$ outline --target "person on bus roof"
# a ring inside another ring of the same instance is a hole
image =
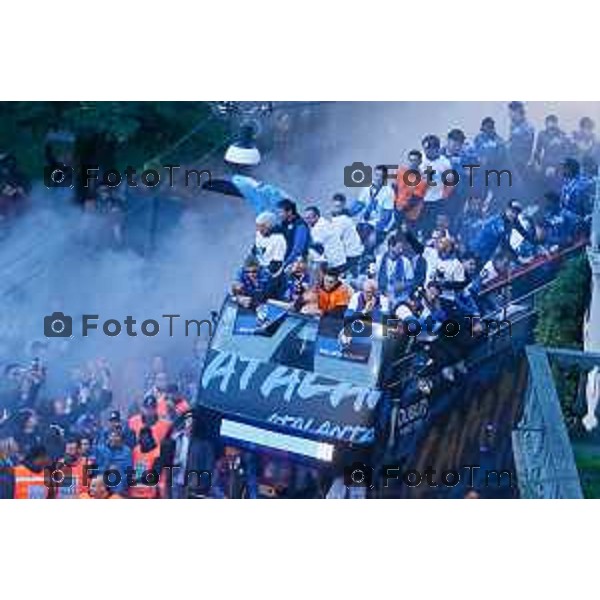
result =
[[[504,154],[506,150],[505,142],[497,132],[494,119],[488,116],[481,121],[480,130],[474,140],[475,147],[484,165],[497,167],[504,159]]]
[[[526,230],[521,223],[520,217],[522,209],[519,203],[515,201],[511,201],[505,211],[488,217],[482,224],[480,229],[472,239],[465,240],[467,249],[478,257],[478,258],[483,265],[488,262],[500,246],[508,247],[512,231],[515,230],[525,239],[534,242],[531,236],[531,232]]]
[[[347,207],[346,197],[342,194],[337,193],[333,197],[333,204],[331,212],[331,224],[337,231],[341,239],[346,257],[346,263],[347,271],[354,277],[358,276],[359,269],[361,258],[364,252],[364,247],[354,222]]]
[[[254,308],[267,300],[271,292],[272,286],[271,276],[268,270],[264,266],[263,268],[255,257],[251,256],[246,259],[243,268],[240,269],[232,286],[232,293],[236,301],[242,306],[246,308]]]
[[[511,101],[508,106],[510,122],[510,128],[508,148],[509,155],[512,164],[519,172],[523,172],[530,163],[535,137],[535,128],[528,122],[524,103],[519,101]]]
[[[284,293],[284,300],[292,304],[293,310],[300,310],[305,302],[305,297],[311,286],[311,280],[306,261],[300,257],[291,266],[290,271],[286,277]]]
[[[362,220],[372,225],[375,229],[377,244],[381,243],[392,227],[394,222],[394,214],[395,196],[394,191],[388,183],[388,171],[386,165],[377,165],[373,172],[373,180],[371,185],[362,189],[358,202],[362,209]]]
[[[403,238],[399,235],[394,234],[388,238],[387,247],[387,251],[376,261],[376,268],[378,289],[390,299],[394,305],[411,292],[414,274],[412,263],[407,255]]]
[[[283,234],[276,231],[277,218],[275,214],[271,212],[263,212],[256,217],[256,235],[253,253],[262,267],[267,268],[274,277],[281,271],[287,250],[287,243]]]
[[[453,191],[453,187],[445,184],[442,175],[452,169],[451,161],[442,154],[441,142],[438,136],[430,134],[423,138],[422,145],[425,157],[421,166],[422,172],[426,174],[427,188],[424,197],[423,211],[419,218],[417,227],[429,235],[435,226],[437,216],[440,212],[449,210],[446,201]]]
[[[462,290],[467,284],[463,266],[457,255],[455,241],[448,237],[444,237],[439,240],[436,246],[438,254],[435,271],[432,279],[438,283],[442,290],[442,297],[446,300],[454,302],[456,298],[456,292]]]
[[[285,238],[287,244],[284,262],[284,268],[290,266],[298,257],[306,257],[308,253],[310,242],[310,233],[309,228],[305,221],[298,215],[296,204],[287,198],[277,202],[277,206],[281,223],[281,232]]]
[[[406,221],[413,225],[416,223],[423,209],[424,203],[424,197],[427,191],[427,179],[422,175],[421,166],[423,159],[422,153],[416,149],[412,149],[407,156],[407,163],[399,167],[397,173],[394,187],[395,193],[395,209],[398,222]]]
[[[564,208],[578,215],[579,217],[584,218],[591,213],[591,202],[592,190],[589,180],[581,175],[581,169],[578,161],[572,158],[568,158],[562,163],[563,183],[560,191],[561,197],[561,203]]]
[[[446,146],[442,150],[442,154],[450,161],[451,167],[458,173],[459,179],[452,188],[451,196],[453,200],[446,210],[449,210],[453,221],[462,213],[465,202],[471,191],[469,165],[477,165],[479,161],[477,154],[472,144],[467,141],[465,133],[460,129],[454,128],[448,132],[446,140]]]
[[[561,199],[560,195],[554,192],[549,192],[544,195],[546,203],[542,212],[543,213],[540,224],[542,231],[543,243],[551,252],[566,247],[574,242],[576,238],[583,230],[583,220],[575,213],[569,210],[561,204]]]
[[[593,160],[597,165],[600,159],[600,147],[595,132],[595,122],[589,117],[583,117],[579,122],[579,129],[572,134],[572,142],[578,159],[582,161],[587,158]]]
[[[352,294],[352,289],[346,284],[341,281],[337,271],[327,271],[324,277],[322,286],[318,292],[318,305],[319,309],[323,314],[339,310],[346,309],[350,302]]]
[[[369,315],[375,321],[380,321],[386,315],[390,314],[390,302],[386,295],[379,291],[376,281],[369,279],[365,279],[362,290],[354,293],[351,298],[346,312],[349,316],[355,313]]]
[[[536,143],[533,158],[534,165],[540,171],[543,176],[552,181],[556,178],[561,164],[573,150],[569,139],[559,126],[559,118],[555,115],[548,115],[545,120],[545,129],[539,132]]]
[[[319,208],[315,206],[310,206],[305,209],[304,217],[305,221],[309,226],[311,233],[311,244],[309,254],[310,260],[321,264],[326,263],[328,268],[343,273],[346,268],[346,255],[344,246],[339,232],[337,228],[333,227],[331,222],[321,215]]]

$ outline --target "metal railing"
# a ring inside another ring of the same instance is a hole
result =
[[[581,352],[545,348],[541,346],[528,346],[526,352],[530,373],[529,384],[522,417],[512,436],[514,457],[520,494],[522,498],[550,499],[565,498],[583,499],[583,494],[572,448],[555,385],[549,359],[549,355],[561,362],[584,365],[591,361],[600,364],[600,356],[591,356]]]

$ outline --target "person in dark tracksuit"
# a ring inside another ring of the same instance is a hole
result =
[[[449,216],[454,223],[459,220],[467,200],[474,192],[475,187],[470,185],[470,176],[471,168],[467,165],[475,165],[479,164],[479,159],[473,146],[467,142],[464,132],[460,129],[455,128],[448,133],[446,146],[441,152],[450,162],[452,169],[456,171],[459,176],[459,180],[458,184],[454,186],[451,195]]]
[[[278,202],[277,206],[281,222],[281,232],[285,237],[287,245],[284,261],[284,268],[289,266],[294,263],[297,258],[306,258],[307,256],[310,244],[310,231],[308,225],[298,214],[296,204],[287,198]]]
[[[527,197],[530,191],[531,178],[530,173],[530,167],[535,137],[535,130],[528,120],[526,114],[524,102],[514,101],[508,104],[510,124],[508,146],[508,159],[509,167],[513,173],[513,184],[515,187],[513,194],[519,197]]]

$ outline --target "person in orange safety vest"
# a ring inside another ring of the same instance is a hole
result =
[[[158,447],[171,429],[171,423],[165,419],[160,418],[158,414],[158,404],[156,396],[149,394],[144,397],[141,412],[131,417],[128,422],[128,426],[132,430],[136,437],[136,445],[139,445],[139,437],[141,430],[145,427],[149,427],[156,443]]]
[[[14,494],[14,499],[45,499],[54,497],[54,493],[52,488],[49,484],[49,472],[51,461],[44,447],[38,446],[32,448],[28,454],[22,462],[14,467],[14,475],[15,479]]]
[[[88,479],[91,475],[90,471],[86,471],[86,462],[81,456],[80,450],[81,448],[79,438],[71,437],[66,440],[64,456],[58,462],[54,475],[55,490],[57,499],[77,499],[84,490],[88,487],[89,483]]]
[[[185,398],[179,396],[179,390],[177,384],[168,384],[166,388],[157,395],[157,413],[160,418],[164,419],[172,424],[180,417],[189,411],[191,407]]]
[[[164,485],[164,481],[161,482],[160,471],[160,448],[153,434],[151,427],[146,426],[141,429],[138,436],[138,443],[133,450],[132,456],[133,460],[133,480],[128,480],[129,490],[129,497],[137,499],[155,499],[160,497],[160,482]]]

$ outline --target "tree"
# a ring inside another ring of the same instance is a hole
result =
[[[46,136],[50,131],[68,131],[74,135],[76,161],[81,164],[99,164],[107,167],[123,169],[127,166],[142,167],[147,161],[160,157],[188,132],[200,125],[197,133],[163,158],[167,162],[185,162],[202,155],[210,148],[221,141],[226,132],[223,122],[215,118],[208,102],[119,102],[115,101],[101,102],[84,101],[72,102],[43,102],[0,102],[0,149],[14,152],[23,168],[32,179],[41,179],[45,162],[44,147]]]
[[[583,348],[583,329],[585,314],[589,304],[591,273],[586,255],[582,254],[568,261],[555,279],[543,293],[536,298],[536,306],[538,318],[535,330],[535,339],[537,343],[548,347],[571,348]],[[566,422],[572,434],[580,431],[580,415],[576,403],[581,383],[581,375],[578,369],[560,370],[554,368],[554,379]]]
[[[550,285],[536,300],[538,319],[535,331],[535,338],[538,343],[548,346],[581,348],[583,341],[583,323],[589,300],[591,274],[587,258],[584,254],[568,261],[555,279]]]

